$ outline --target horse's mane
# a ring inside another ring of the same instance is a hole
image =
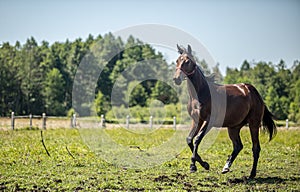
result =
[[[204,75],[204,76],[208,82],[210,82],[215,83],[216,79],[215,81],[215,74],[213,73],[207,76]]]
[[[203,76],[207,82],[214,83],[215,83],[215,74],[213,73],[209,75],[208,76],[204,75],[204,73],[200,66],[198,64],[197,67],[198,68],[200,72]]]

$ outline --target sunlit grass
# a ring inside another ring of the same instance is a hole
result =
[[[241,133],[244,147],[234,163],[230,172],[225,175],[220,174],[228,155],[232,152],[232,145],[225,129],[220,131],[216,140],[206,151],[198,151],[204,160],[210,163],[211,168],[208,172],[198,165],[198,171],[193,174],[189,174],[189,168],[191,153],[187,147],[178,154],[174,158],[154,167],[150,167],[142,169],[134,169],[116,166],[101,159],[90,150],[82,140],[82,134],[77,129],[51,129],[43,132],[45,144],[51,156],[47,155],[41,141],[40,130],[0,131],[0,190],[60,190],[66,190],[70,191],[79,190],[121,190],[125,191],[148,190],[154,191],[161,190],[223,191],[285,191],[300,190],[300,174],[299,170],[300,164],[300,129],[280,130],[274,139],[269,143],[267,134],[260,135],[262,149],[258,167],[257,177],[253,180],[245,179],[250,173],[252,162],[252,145],[249,131],[246,127]],[[116,142],[126,146],[139,146],[143,151],[165,142],[176,132],[171,129],[162,129],[146,134],[140,134],[121,129],[108,129],[104,131]],[[184,135],[180,140],[186,141]]]

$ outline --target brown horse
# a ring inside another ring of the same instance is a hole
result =
[[[240,131],[243,126],[247,124],[249,125],[252,140],[253,162],[250,178],[255,178],[257,166],[260,151],[259,130],[261,126],[261,122],[263,122],[263,126],[269,133],[269,139],[271,140],[276,133],[276,127],[273,120],[273,116],[268,109],[255,87],[249,84],[236,84],[220,85],[213,82],[212,78],[206,77],[195,62],[190,45],[189,44],[187,49],[177,46],[180,55],[176,62],[177,64],[173,80],[179,86],[186,78],[189,92],[188,112],[192,119],[192,125],[191,130],[186,140],[193,154],[191,160],[190,171],[194,173],[197,169],[195,162],[199,162],[201,166],[208,170],[210,165],[207,162],[203,161],[197,151],[200,143],[203,138],[212,127],[228,127],[228,133],[233,145],[233,151],[229,157],[221,173],[226,173],[230,171],[230,167],[240,151],[242,150],[243,146],[240,136]],[[193,141],[196,136],[194,146]]]

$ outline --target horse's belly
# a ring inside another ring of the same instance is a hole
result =
[[[238,107],[234,107],[234,108],[231,106],[227,106],[227,110],[226,111],[225,116],[222,127],[233,127],[241,124],[246,122],[246,119],[249,112],[249,108],[248,105],[241,105]]]

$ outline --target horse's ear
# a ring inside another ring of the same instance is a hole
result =
[[[187,49],[189,54],[192,55],[192,50],[190,45],[188,45]]]
[[[183,48],[181,48],[177,43],[177,48],[179,53],[182,54],[184,52]]]

